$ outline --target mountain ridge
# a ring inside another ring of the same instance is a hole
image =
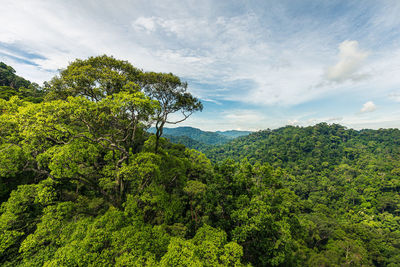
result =
[[[163,128],[163,136],[170,139],[174,142],[181,143],[187,145],[189,140],[186,138],[179,138],[183,136],[187,137],[197,142],[199,142],[205,145],[215,145],[222,144],[226,143],[235,138],[242,136],[248,135],[251,131],[240,131],[236,130],[218,131],[213,132],[211,131],[204,131],[200,129],[194,127],[186,126],[171,128]],[[151,133],[155,133],[155,127],[151,127],[148,131]]]

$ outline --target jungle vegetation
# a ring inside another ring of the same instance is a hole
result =
[[[16,75],[11,67],[0,63],[0,265],[5,266],[400,266],[400,129],[363,130],[358,131],[335,124],[323,123],[308,127],[286,127],[252,133],[218,145],[206,145],[186,137],[199,151],[162,137],[165,125],[176,125],[204,107],[199,100],[189,93],[187,84],[171,73],[144,72],[125,61],[104,55],[72,62],[55,77],[40,87]],[[171,122],[170,114],[181,114],[181,118]],[[155,124],[155,134],[147,132]]]

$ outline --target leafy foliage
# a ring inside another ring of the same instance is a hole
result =
[[[29,81],[15,74],[15,70],[11,67],[0,61],[0,99],[9,100],[14,95],[18,96],[26,101],[37,103],[43,101],[44,91],[36,83],[32,83]]]
[[[218,146],[197,144],[206,154],[146,132],[152,123],[158,122],[161,130],[170,111],[193,112],[200,109],[199,101],[189,95],[185,84],[172,74],[143,73],[128,62],[103,56],[74,62],[49,83],[44,102],[34,103],[16,93],[0,101],[0,265],[6,266],[400,266],[400,147],[400,131],[396,129],[355,131],[338,125],[319,124],[311,127],[288,127],[257,132]],[[159,101],[164,89],[169,91],[172,102]]]

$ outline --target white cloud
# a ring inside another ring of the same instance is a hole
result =
[[[307,117],[284,113],[276,119],[268,117],[261,111],[272,107],[281,111],[300,104],[304,107],[311,101],[317,102],[321,98],[337,99],[352,96],[360,96],[375,99],[384,95],[389,96],[394,100],[400,99],[399,95],[389,94],[397,91],[400,83],[400,49],[396,46],[398,42],[400,19],[396,11],[400,10],[400,4],[379,4],[384,8],[365,13],[369,8],[348,10],[333,19],[329,19],[288,12],[288,4],[273,3],[268,10],[262,10],[257,4],[222,1],[208,1],[186,4],[168,0],[162,1],[145,0],[127,1],[87,1],[73,0],[69,1],[1,0],[2,14],[0,18],[0,50],[4,56],[0,59],[15,67],[19,75],[38,82],[48,80],[58,68],[62,68],[76,58],[106,54],[130,61],[134,66],[147,70],[171,72],[189,81],[189,87],[196,96],[219,104],[221,110],[229,110],[229,114],[208,115],[214,122],[198,119],[188,121],[194,126],[200,123],[214,125],[217,129],[220,122],[224,130],[240,124],[240,128],[262,128],[283,126],[290,118],[307,123]],[[9,45],[18,47],[27,52],[45,56],[32,59],[12,50],[5,51]],[[224,106],[226,100],[237,101],[236,105],[248,110],[255,108],[258,112],[230,110]],[[321,113],[327,120],[342,116],[346,119],[346,113]],[[369,23],[355,27],[355,18],[360,16]],[[347,38],[351,39],[340,44],[338,54],[336,50],[339,43]],[[37,67],[22,62],[31,60]],[[368,116],[376,115],[383,109],[383,104],[378,111]],[[364,6],[372,6],[370,1]]]
[[[140,17],[136,19],[132,24],[133,27],[138,30],[145,30],[149,32],[150,32],[154,31],[156,27],[156,23],[157,23],[154,17]]]
[[[6,36],[10,40],[19,40],[20,44],[30,50],[47,58],[33,60],[42,70],[63,68],[72,60],[105,53],[132,62],[135,66],[148,70],[172,72],[186,79],[215,84],[220,88],[228,83],[235,84],[242,80],[251,81],[251,86],[244,88],[232,86],[228,92],[214,92],[197,85],[196,94],[202,98],[218,101],[229,100],[264,106],[273,105],[281,105],[288,106],[306,102],[335,89],[331,87],[315,87],[323,74],[327,49],[323,46],[329,41],[327,37],[315,32],[304,31],[288,36],[272,30],[273,16],[263,21],[253,11],[232,16],[220,12],[210,15],[210,11],[215,4],[211,2],[194,8],[199,12],[194,14],[186,7],[169,1],[163,4],[154,4],[151,0],[141,5],[124,2],[118,2],[112,5],[99,0],[96,5],[86,2],[76,5],[70,2],[56,1],[43,3],[32,1],[10,1],[4,0],[7,11],[0,18],[0,25],[9,25],[0,29],[0,36]],[[276,9],[277,14],[286,24],[297,28],[297,23],[281,10]],[[284,41],[277,41],[275,35]]]
[[[56,75],[55,71],[44,70],[38,66],[21,63],[17,61],[0,55],[0,61],[5,62],[13,67],[18,75],[25,78],[28,77],[30,81],[40,84],[44,81],[48,81],[49,80]]]
[[[400,102],[400,93],[391,93],[387,96],[389,96],[389,98],[397,102]]]
[[[381,113],[381,110],[371,113],[367,116],[360,116],[357,114],[350,115],[345,117],[345,119],[340,123],[346,126],[356,129],[363,129],[372,128],[376,129],[383,128],[399,128],[400,122],[400,112],[395,110],[388,110],[384,113]]]
[[[377,108],[375,104],[371,101],[367,101],[369,102],[364,103],[362,108],[361,108],[360,112],[364,113],[368,112],[372,112],[376,110]]]
[[[200,113],[196,113],[191,116],[186,122],[185,120],[185,125],[196,127],[201,129],[210,131],[221,130],[229,130],[233,129],[238,130],[247,130],[256,131],[268,128],[276,128],[282,125],[278,122],[277,122],[274,117],[261,111],[249,109],[225,109],[225,111],[219,112],[210,112],[206,110]]]
[[[330,122],[338,122],[343,120],[343,117],[332,117],[330,118],[329,118],[325,121]]]
[[[226,122],[224,123],[230,125],[234,124],[237,127],[242,129],[246,128],[246,125],[252,129],[253,130],[257,128],[259,129],[260,128],[260,124],[263,120],[267,119],[265,115],[259,111],[247,109],[231,109],[233,110],[226,111],[221,113],[220,120]]]
[[[342,82],[349,79],[353,79],[353,80],[362,78],[364,75],[356,73],[362,66],[368,56],[369,53],[365,51],[359,49],[357,41],[352,41],[346,40],[339,45],[339,52],[338,57],[339,57],[338,61],[335,65],[328,68],[326,75],[328,80],[338,82]]]

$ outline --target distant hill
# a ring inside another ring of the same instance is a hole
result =
[[[252,133],[252,131],[245,131],[233,130],[230,130],[226,131],[216,131],[216,133],[226,136],[230,138],[236,138],[242,136],[248,135]]]
[[[164,128],[163,135],[164,137],[169,138],[172,142],[179,143],[183,144],[191,148],[200,149],[207,145],[215,145],[222,144],[226,143],[235,138],[240,136],[247,135],[252,132],[246,131],[238,131],[234,130],[228,131],[221,131],[215,132],[207,131],[203,131],[197,128],[191,127],[179,127],[175,128]],[[153,127],[148,130],[152,133],[155,133],[155,128]]]
[[[26,101],[33,102],[41,102],[43,99],[44,93],[37,84],[31,82],[17,75],[15,70],[11,67],[0,61],[0,98],[7,100],[11,97],[15,95],[22,99]]]
[[[11,87],[17,89],[21,87],[23,87],[28,88],[31,84],[31,82],[15,74],[15,70],[10,66],[9,66],[2,62],[0,62],[0,86],[6,86]]]
[[[212,148],[217,145],[211,144],[206,144],[202,142],[197,141],[189,137],[185,136],[178,136],[166,135],[168,136],[163,136],[168,139],[173,143],[186,145],[185,146],[188,148],[195,149],[199,151],[208,151],[212,149]]]
[[[295,165],[311,165],[320,167],[326,164],[335,165],[356,159],[363,151],[377,155],[392,154],[400,155],[400,129],[358,130],[349,129],[337,124],[329,125],[325,123],[321,123],[314,126],[304,127],[300,127],[288,126],[273,130],[266,130],[252,133],[252,134],[234,139],[229,142],[209,148],[205,147],[200,149],[210,159],[217,162],[229,158],[236,160],[240,160],[246,158],[253,163],[257,161],[284,166]]]

